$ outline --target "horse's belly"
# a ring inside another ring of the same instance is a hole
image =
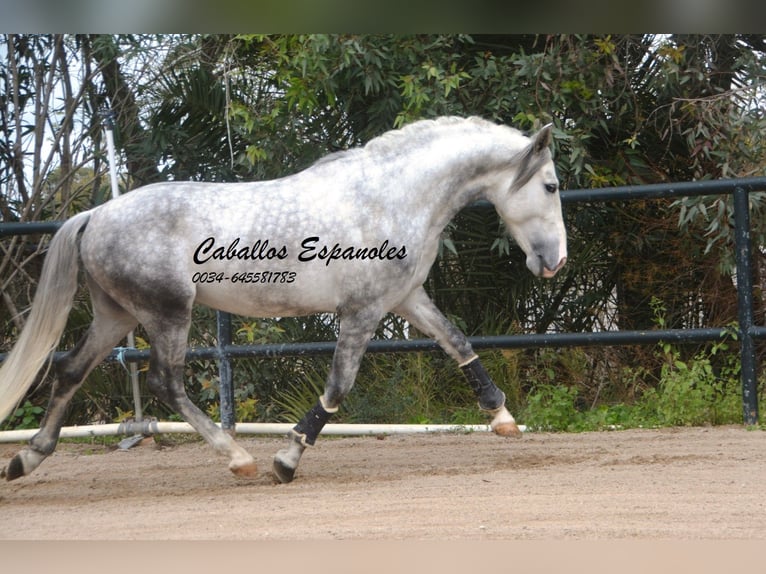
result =
[[[390,262],[357,261],[353,262],[334,262],[329,265],[312,263],[277,266],[267,265],[247,267],[234,265],[215,267],[198,267],[193,273],[192,278],[196,291],[195,301],[210,307],[240,315],[260,317],[275,317],[298,316],[316,313],[332,313],[348,308],[357,308],[374,305],[386,311],[392,308],[416,286],[416,279],[406,267]]]
[[[290,273],[275,275],[251,275],[244,271],[241,276],[220,275],[209,283],[198,283],[195,302],[216,309],[244,316],[261,317],[276,317],[299,316],[320,312],[336,312],[337,302],[334,297],[324,295],[318,290],[307,290],[299,285],[295,285],[296,277]]]

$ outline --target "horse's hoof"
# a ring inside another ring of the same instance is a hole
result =
[[[280,483],[285,484],[289,483],[293,481],[296,469],[287,465],[277,457],[274,458],[272,469],[275,476],[279,481]]]
[[[8,482],[19,478],[25,475],[24,468],[23,464],[19,455],[16,455],[10,462],[7,467],[0,471],[0,478],[5,478]]]
[[[251,462],[242,465],[236,466],[230,466],[230,471],[238,477],[246,479],[255,479],[258,475],[258,471],[257,466],[255,462]]]
[[[504,422],[496,425],[492,428],[494,433],[500,436],[507,437],[520,438],[522,437],[522,433],[515,422]]]

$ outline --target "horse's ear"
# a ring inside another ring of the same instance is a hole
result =
[[[533,137],[533,154],[539,154],[550,146],[552,142],[552,132],[553,124],[549,123],[539,130]]]

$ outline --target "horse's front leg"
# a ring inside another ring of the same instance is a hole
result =
[[[421,286],[394,310],[423,333],[435,339],[448,355],[457,361],[478,400],[480,408],[492,417],[490,424],[493,431],[500,436],[511,436],[520,437],[521,433],[513,417],[505,406],[505,395],[492,380],[464,334],[443,315],[427,295]]]
[[[362,357],[373,334],[382,314],[370,310],[352,314],[341,314],[339,335],[330,371],[323,394],[315,404],[289,433],[290,442],[287,448],[279,451],[274,458],[273,471],[280,482],[288,483],[293,480],[297,466],[306,447],[313,446],[320,432],[329,419],[338,409],[342,401],[351,389],[354,383]]]

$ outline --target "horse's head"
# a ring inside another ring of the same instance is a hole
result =
[[[539,277],[552,278],[567,261],[567,239],[562,214],[558,180],[550,151],[552,125],[550,123],[530,138],[530,142],[514,162],[510,182],[507,177],[488,194],[488,198],[494,205],[511,235],[526,254],[526,265],[532,273]]]

